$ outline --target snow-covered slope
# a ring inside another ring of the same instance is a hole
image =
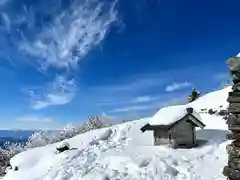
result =
[[[71,150],[58,154],[55,153],[55,149],[58,144],[54,144],[43,147],[32,149],[17,155],[11,161],[11,165],[20,167],[18,171],[10,170],[4,178],[4,180],[120,180],[182,180],[225,180],[222,174],[222,170],[227,161],[227,154],[225,148],[226,144],[230,142],[226,141],[227,126],[221,116],[205,114],[200,114],[203,122],[206,126],[204,130],[197,130],[197,139],[201,142],[199,147],[191,149],[174,149],[164,146],[153,146],[153,132],[148,132],[142,133],[139,129],[151,119],[146,118],[107,128],[93,131],[77,136],[69,140]],[[230,87],[222,90],[210,93],[202,97],[189,105],[199,111],[204,108],[215,108],[227,106],[226,99]]]
[[[191,103],[188,105],[194,107],[196,111],[201,111],[201,109],[217,109],[215,110],[222,109],[227,109],[225,108],[229,105],[228,104],[226,101],[228,94],[231,90],[231,86],[230,86],[226,88],[225,89],[216,91],[209,93],[198,99],[198,100]]]

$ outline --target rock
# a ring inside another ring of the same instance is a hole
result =
[[[240,57],[232,57],[228,59],[227,62],[228,67],[232,73],[240,71]]]
[[[224,120],[228,120],[228,115],[226,115],[224,116],[223,117]]]
[[[226,138],[230,140],[234,140],[233,134],[228,134],[227,133]]]
[[[236,170],[240,170],[240,160],[239,156],[238,158],[231,156],[229,156],[228,165],[229,167]]]
[[[239,97],[240,96],[240,92],[239,92],[232,91],[228,93],[228,96],[237,97]]]
[[[219,116],[224,116],[228,115],[228,111],[226,110],[220,110],[218,113]]]
[[[60,143],[59,144],[56,148],[59,153],[61,153],[65,151],[70,149],[70,146],[68,142],[67,141],[63,141]]]
[[[239,147],[240,147],[240,141],[234,140],[231,144],[234,146]]]
[[[230,103],[229,106],[228,111],[229,109],[229,113],[233,113],[240,114],[240,103]]]
[[[240,73],[239,72],[236,72],[232,73],[232,79],[234,84],[236,84],[240,83]]]
[[[240,92],[240,83],[236,83],[232,86],[232,90],[236,92]]]
[[[216,114],[217,111],[212,109],[209,109],[208,112],[210,115]]]
[[[229,124],[228,127],[229,130],[237,133],[240,132],[240,126],[238,125],[233,124]]]
[[[228,102],[233,103],[239,103],[240,101],[240,92],[237,92],[233,91],[235,92],[229,92],[229,94],[227,100]]]
[[[223,173],[221,173],[225,176],[229,177],[231,179],[235,180],[239,180],[240,178],[240,170],[235,170],[227,166],[225,166],[223,170]]]
[[[12,169],[11,167],[7,167],[5,171],[5,173],[6,173]]]
[[[240,97],[232,96],[228,96],[227,101],[230,103],[240,103]]]
[[[240,158],[240,148],[236,147],[231,144],[230,144],[226,146],[227,153],[233,157],[235,157]]]
[[[18,171],[19,170],[18,166],[16,166],[13,168],[14,171]]]
[[[237,133],[233,132],[233,138],[239,141],[240,141],[240,133]]]
[[[235,79],[232,81],[233,83],[234,84],[240,83],[240,81],[239,80],[235,80]]]
[[[229,140],[236,140],[240,141],[240,133],[234,132],[232,134],[228,134],[227,137]]]
[[[232,125],[240,125],[240,114],[235,114],[229,113],[231,114],[228,114],[227,124]]]

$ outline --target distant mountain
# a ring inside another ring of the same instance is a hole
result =
[[[26,130],[0,130],[0,138],[7,137],[11,138],[15,138],[20,139],[18,138],[22,139],[20,138],[26,138],[30,136],[35,132],[37,131],[29,130],[24,131]]]
[[[28,138],[22,139],[6,138],[0,138],[0,147],[2,147],[6,142],[17,143],[26,143],[28,140]]]
[[[1,147],[4,143],[9,142],[17,143],[26,142],[31,135],[35,132],[37,131],[28,130],[24,131],[26,130],[0,130],[0,145]]]

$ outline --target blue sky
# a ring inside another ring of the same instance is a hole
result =
[[[68,123],[80,123],[86,120],[90,115],[105,115],[118,118],[131,118],[151,115],[159,108],[175,101],[184,101],[191,88],[195,87],[204,93],[220,88],[221,82],[229,79],[228,70],[225,62],[228,57],[238,54],[240,38],[239,11],[240,2],[236,0],[226,1],[154,0],[150,1],[144,0],[120,0],[116,1],[108,0],[93,0],[89,1],[79,0],[53,0],[43,1],[21,0],[2,0],[0,4],[0,80],[1,84],[0,93],[0,129],[7,129],[18,128],[25,129],[48,128],[59,128]]]

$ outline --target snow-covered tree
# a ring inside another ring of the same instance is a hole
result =
[[[200,97],[200,92],[199,92],[194,88],[193,87],[191,94],[189,96],[189,103],[194,101]]]

